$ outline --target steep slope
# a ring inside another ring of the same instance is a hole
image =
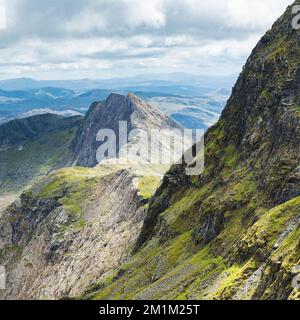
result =
[[[256,46],[241,73],[219,122],[207,132],[205,152],[206,162],[205,172],[202,176],[186,177],[183,166],[177,164],[167,173],[162,184],[151,201],[142,231],[136,244],[133,257],[108,277],[103,277],[97,280],[101,289],[84,297],[99,299],[267,299],[300,299],[299,289],[293,288],[294,268],[300,264],[300,166],[300,116],[299,112],[300,60],[299,31],[292,29],[292,12],[290,7]]]
[[[147,132],[152,129],[164,130],[165,129],[181,129],[180,125],[149,104],[144,102],[138,97],[131,94],[125,96],[117,94],[111,94],[106,101],[98,103],[94,103],[86,116],[85,121],[75,138],[72,145],[73,155],[73,165],[77,165],[87,167],[95,167],[98,163],[96,157],[97,150],[101,143],[96,141],[96,137],[99,130],[104,128],[113,130],[115,132],[117,139],[117,154],[123,145],[119,146],[121,143],[119,140],[119,121],[126,121],[128,126],[128,132],[137,129],[145,130]]]
[[[170,166],[129,164],[101,164],[93,168],[73,167],[52,172],[25,190],[19,199],[10,205],[0,216],[0,264],[6,267],[8,281],[7,290],[1,293],[3,299],[60,299],[64,297],[87,294],[98,288],[96,280],[120,266],[131,254],[142,228],[149,201],[161,182],[164,173]],[[83,149],[87,145],[85,152],[92,152],[84,160],[90,161],[93,157],[93,141],[98,130],[102,128],[117,128],[119,120],[125,120],[128,115],[132,127],[148,130],[154,128],[180,128],[176,123],[136,97],[132,96],[126,97],[113,95],[103,104],[110,107],[107,111],[102,104],[94,103],[76,136]],[[109,122],[103,123],[103,110],[109,118]],[[133,147],[136,141],[128,143]]]
[[[117,268],[124,259],[129,256],[142,226],[145,213],[145,204],[159,183],[160,179],[153,180],[143,176],[129,168],[121,167],[112,169],[108,166],[102,166],[96,169],[78,168],[62,169],[53,173],[22,194],[21,198],[6,209],[0,221],[0,264],[5,265],[8,276],[7,291],[1,292],[2,298],[17,299],[60,299],[66,296],[74,296],[90,290],[96,285],[95,280],[112,269]]]
[[[72,119],[57,116],[53,114],[45,114],[41,115],[35,116],[14,120],[6,123],[0,126],[0,150],[6,150],[13,147],[18,147],[28,142],[32,142],[33,141],[43,134],[64,129],[68,129],[72,127],[78,121],[78,117],[70,118]]]
[[[67,118],[51,114],[45,114],[11,121],[0,126],[0,164],[1,168],[0,175],[0,194],[2,193],[22,190],[33,178],[37,178],[48,172],[49,170],[65,166],[70,157],[69,147],[81,123],[83,118],[78,116]]]

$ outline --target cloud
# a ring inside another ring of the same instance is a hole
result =
[[[6,11],[5,7],[0,0],[0,30],[5,30],[7,25],[6,20]]]
[[[116,76],[139,72],[158,71],[215,72],[237,72],[257,41],[293,0],[285,0],[153,0],[149,1],[131,0],[51,0],[47,1],[33,0],[0,0],[0,22],[1,20],[1,5],[5,7],[7,28],[0,31],[0,77],[5,77],[9,74],[20,74],[47,77],[53,70],[52,76],[61,77]]]

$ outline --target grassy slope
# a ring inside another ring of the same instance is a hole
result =
[[[207,203],[219,200],[218,206],[241,199],[246,202],[245,191],[250,192],[248,188],[242,188],[249,185],[248,179],[235,185],[222,197],[223,191],[212,195],[210,187],[205,186],[199,190],[195,189],[186,189],[184,198],[183,196],[161,215],[161,220],[168,226],[169,232],[173,235],[165,243],[161,243],[161,235],[152,238],[148,244],[126,265],[121,268],[127,272],[124,277],[116,281],[112,281],[113,277],[103,280],[107,288],[94,297],[98,299],[117,298],[127,299],[142,297],[158,299],[159,298],[177,299],[182,298],[224,298],[232,286],[240,287],[249,272],[256,270],[261,262],[251,258],[240,264],[230,265],[223,257],[227,253],[233,256],[238,253],[232,252],[232,248],[240,241],[246,243],[256,233],[255,244],[260,243],[263,250],[271,254],[275,241],[284,230],[287,224],[300,211],[300,197],[274,209],[268,210],[252,202],[253,196],[246,206],[226,213],[226,227],[214,241],[200,250],[193,240],[194,228],[196,224],[194,213],[198,210],[198,206],[202,199],[206,199]],[[258,222],[246,232],[246,228],[243,220],[245,213],[250,208],[255,209]],[[204,290],[206,283],[218,276],[222,270],[230,274],[224,277],[215,290],[211,292]],[[299,256],[290,249],[289,254],[285,254],[285,262],[292,258],[296,263]],[[275,259],[277,253],[282,251],[288,240],[285,240],[273,254]],[[289,238],[294,239],[293,246],[297,244],[292,233]]]
[[[248,277],[260,267],[263,263],[261,255],[275,262],[280,261],[289,273],[292,267],[300,263],[299,240],[299,228],[294,230],[284,238],[275,250],[274,245],[300,210],[300,196],[282,205],[270,210],[263,207],[255,200],[257,193],[249,188],[250,181],[246,177],[245,180],[231,186],[229,190],[221,190],[213,194],[210,186],[204,186],[200,190],[188,188],[183,197],[178,194],[178,200],[161,215],[160,231],[134,256],[130,262],[122,266],[121,270],[125,271],[124,276],[119,279],[115,276],[120,270],[100,282],[106,289],[89,297],[96,299],[134,299],[138,298],[159,299],[222,299],[233,298],[246,284]],[[216,202],[218,208],[231,202],[242,208],[227,211],[225,228],[209,245],[200,247],[195,242],[194,236],[198,221],[194,214],[199,210],[199,204],[210,209],[209,203]],[[249,210],[254,210],[257,222],[248,229],[244,218]],[[253,286],[243,294],[241,298],[250,298],[257,287]],[[168,232],[167,239],[163,240],[162,232]],[[246,259],[241,259],[244,253]]]
[[[49,130],[39,128],[32,136],[21,136],[15,131],[14,138],[17,134],[18,137],[12,141],[12,146],[6,150],[0,152],[0,163],[2,169],[0,173],[0,194],[15,192],[19,192],[24,189],[27,185],[32,183],[40,177],[46,174],[51,170],[65,165],[70,157],[69,145],[74,137],[80,121],[76,118],[69,118],[69,120],[63,119],[51,119],[52,123],[47,122],[43,125],[48,126]]]

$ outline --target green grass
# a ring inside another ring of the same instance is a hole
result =
[[[53,132],[41,137],[33,142],[27,143],[23,145],[23,150],[19,151],[17,147],[12,148],[8,150],[0,152],[0,161],[3,169],[0,174],[0,193],[5,193],[15,191],[20,191],[35,181],[42,176],[46,174],[51,170],[63,165],[69,160],[70,153],[68,146],[74,136],[75,132],[73,129],[60,132]]]
[[[140,194],[142,198],[147,199],[151,198],[154,194],[157,189],[161,183],[162,177],[160,176],[143,176],[145,177],[140,177],[138,180],[138,186],[139,194]]]
[[[29,195],[31,197],[39,199],[57,199],[60,205],[65,209],[69,216],[68,223],[59,227],[62,233],[66,231],[70,227],[77,230],[83,228],[85,225],[84,215],[86,207],[86,204],[92,195],[97,185],[101,180],[104,177],[112,173],[113,171],[106,168],[99,168],[93,169],[77,167],[72,168],[66,168],[55,171],[48,176],[42,179],[26,191]]]
[[[296,111],[300,114],[300,105],[296,105],[295,107]]]

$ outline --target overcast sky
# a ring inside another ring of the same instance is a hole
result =
[[[63,79],[120,77],[146,73],[155,73],[184,72],[198,74],[230,74],[239,72],[247,57],[258,40],[294,0],[139,0],[0,0],[0,79],[27,76],[42,79]]]

